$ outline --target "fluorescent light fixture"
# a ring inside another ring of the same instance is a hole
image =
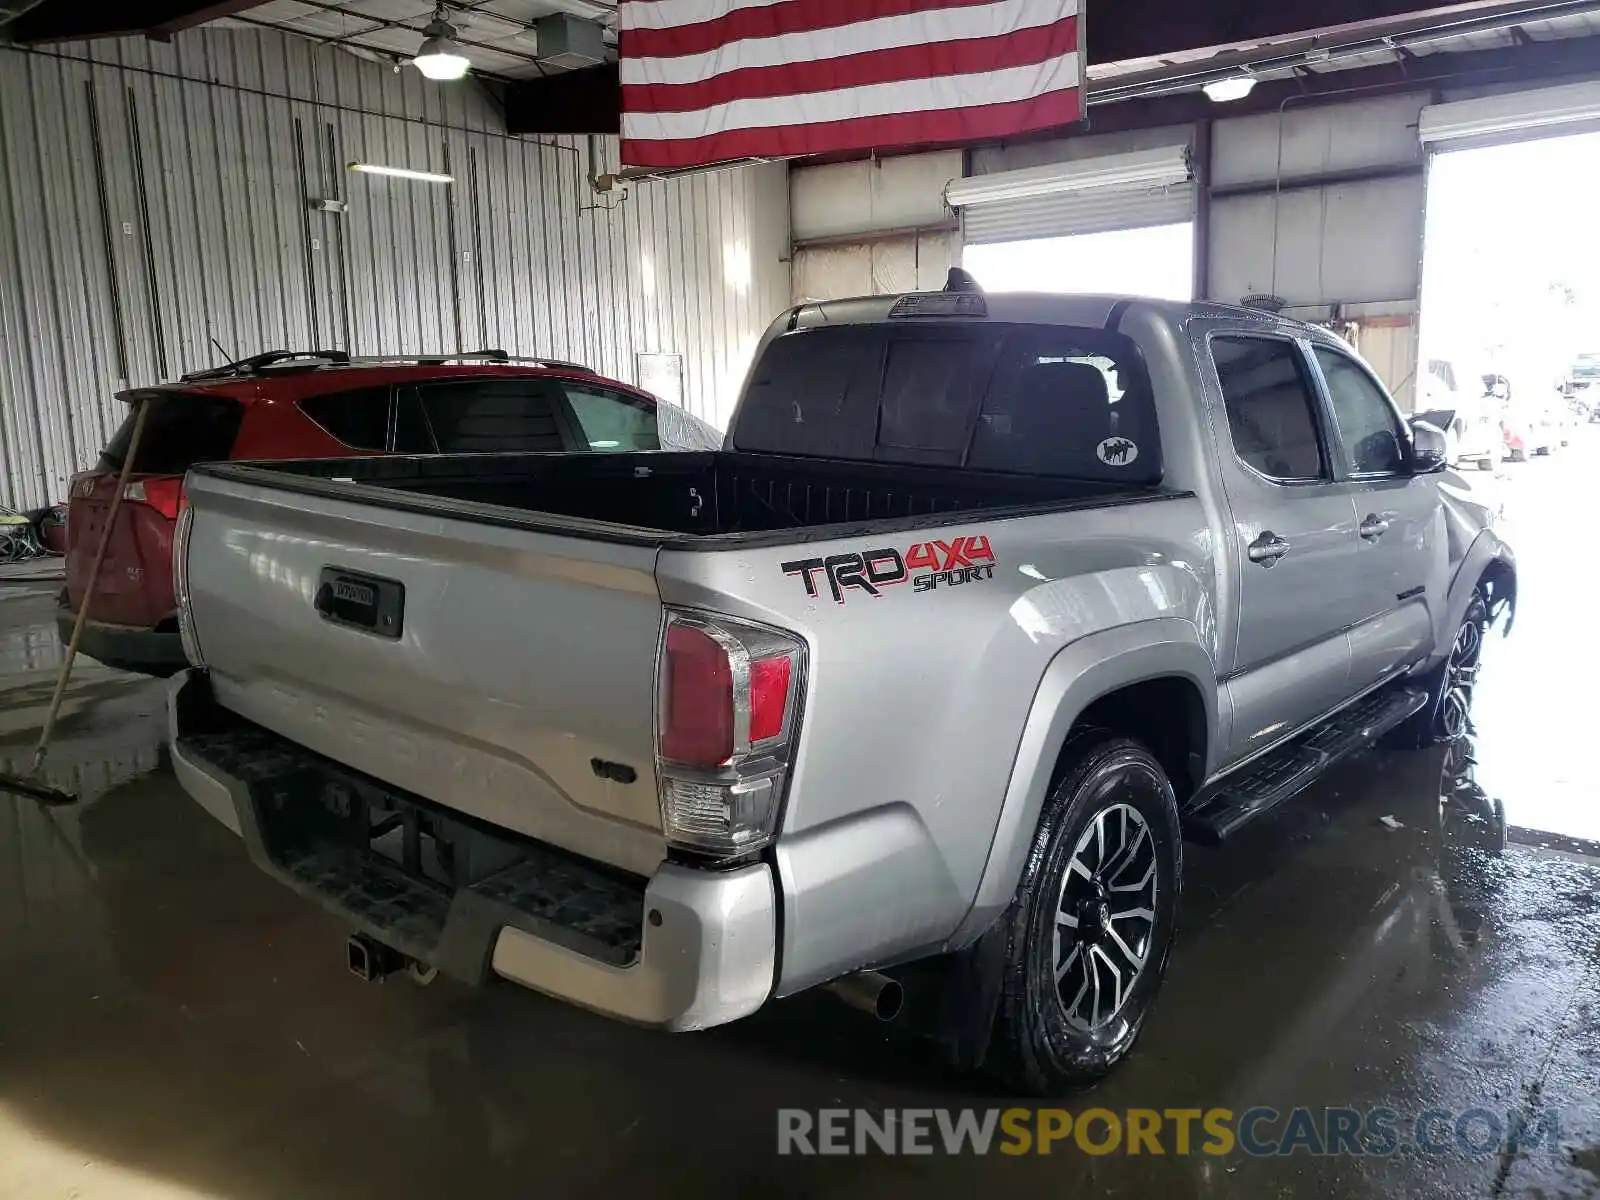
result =
[[[1214,102],[1223,103],[1240,100],[1248,96],[1257,82],[1254,77],[1246,74],[1241,74],[1220,79],[1204,85],[1202,90],[1208,98]]]
[[[439,81],[458,80],[465,76],[471,64],[464,50],[456,41],[457,31],[447,20],[444,8],[441,4],[424,30],[424,40],[412,62],[425,77]]]
[[[1192,180],[1188,145],[1177,145],[1158,149],[1103,156],[952,180],[946,187],[946,202],[954,208],[1101,189],[1143,190],[1175,185]]]
[[[350,162],[346,168],[351,171],[440,184],[451,184],[455,181],[452,175],[363,162]]]

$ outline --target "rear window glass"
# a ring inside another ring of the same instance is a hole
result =
[[[1158,431],[1148,377],[1136,348],[1125,336],[1104,330],[1056,326],[941,322],[939,326],[857,325],[784,334],[769,345],[754,373],[731,439],[739,450],[947,466],[1002,472],[1133,482],[1156,482],[1161,476]]]
[[[150,407],[132,470],[139,474],[180,475],[197,463],[229,459],[242,421],[243,408],[236,400],[199,393],[160,393],[144,400]],[[120,470],[129,452],[135,421],[135,408],[130,405],[126,416],[102,454],[102,463],[105,469]]]

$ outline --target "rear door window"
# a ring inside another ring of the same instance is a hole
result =
[[[1231,438],[1237,458],[1261,475],[1278,482],[1303,482],[1330,478],[1329,465],[1318,430],[1315,394],[1299,346],[1286,339],[1228,335],[1211,339],[1211,351],[1223,393]]]
[[[181,475],[197,463],[229,459],[243,419],[243,407],[237,400],[204,393],[146,393],[144,403],[150,406],[132,469],[135,474]],[[103,470],[119,471],[125,462],[132,442],[136,411],[133,405],[101,455]]]
[[[418,391],[425,420],[440,453],[458,453],[525,451],[558,451],[567,449],[578,440],[565,434],[566,416],[559,388],[553,380],[538,378],[500,378],[455,381],[421,385]]]
[[[861,325],[800,331],[774,339],[761,358],[738,414],[730,442],[737,450],[966,467],[981,470],[1139,483],[1158,482],[1162,476],[1158,429],[1148,377],[1135,345],[1123,335],[1099,329],[978,322],[941,322],[939,326]]]
[[[304,413],[342,444],[352,448],[382,451],[389,448],[388,431],[390,416],[390,388],[380,387],[333,393],[300,400],[299,407]]]

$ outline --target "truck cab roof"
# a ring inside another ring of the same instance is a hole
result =
[[[1052,324],[1096,328],[1115,328],[1134,307],[1176,327],[1196,318],[1239,320],[1279,329],[1289,327],[1316,339],[1342,344],[1342,340],[1324,328],[1263,309],[1205,301],[1178,301],[1120,294],[1066,294],[1015,292],[989,294],[945,291],[870,296],[801,304],[790,310],[786,324],[790,331],[840,323],[869,323],[907,316],[894,310],[909,299],[974,295],[981,296],[981,312],[970,306],[958,312],[952,299],[948,320],[984,316],[993,321],[1034,324]],[[917,319],[942,319],[924,309]]]

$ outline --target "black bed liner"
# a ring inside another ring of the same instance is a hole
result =
[[[953,523],[954,518],[1000,518],[1185,497],[1191,494],[1152,484],[1129,484],[931,467],[721,451],[618,454],[566,453],[406,456],[210,465],[196,469],[200,474],[357,503],[375,503],[371,488],[386,488],[385,507],[602,540],[703,550],[800,542]]]

